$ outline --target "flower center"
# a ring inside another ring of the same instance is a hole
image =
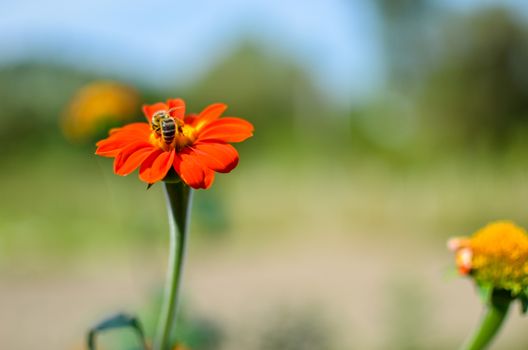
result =
[[[191,126],[186,124],[179,119],[171,117],[169,114],[164,111],[160,111],[153,115],[150,125],[152,131],[150,137],[150,142],[154,145],[166,151],[175,148],[178,153],[180,151],[185,147],[192,144],[195,140],[195,129]]]

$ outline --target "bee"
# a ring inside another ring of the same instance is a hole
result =
[[[173,117],[172,117],[165,111],[160,111],[155,113],[152,117],[151,123],[153,131],[155,131],[157,135],[161,137],[164,142],[169,146],[174,140],[177,130],[179,126]]]

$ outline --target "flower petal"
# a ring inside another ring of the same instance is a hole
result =
[[[222,118],[214,121],[204,126],[200,133],[198,135],[198,141],[208,141],[213,140],[223,142],[240,142],[252,136],[254,128],[252,124],[240,118],[229,117],[227,118]]]
[[[198,124],[198,116],[195,114],[187,114],[184,119],[184,123],[190,125],[194,128],[196,129],[196,125]]]
[[[158,152],[154,152],[141,164],[139,176],[142,181],[146,182],[151,184],[162,180],[167,174],[173,163],[175,155],[175,151],[173,150],[167,152],[160,150]]]
[[[196,143],[191,149],[199,158],[202,164],[208,168],[221,173],[228,173],[237,166],[239,159],[237,150],[232,146],[228,144],[214,143]]]
[[[111,136],[96,143],[97,148],[95,154],[107,157],[114,157],[127,146],[132,143],[138,141],[143,141],[148,142],[150,135],[150,129],[147,123],[134,123],[124,127],[111,130]]]
[[[212,184],[214,180],[215,174],[215,172],[214,171],[210,169],[206,169],[203,183],[203,187],[204,189],[208,189]]]
[[[184,100],[177,98],[179,99],[169,99],[167,102],[168,110],[170,115],[175,118],[182,120],[184,119],[185,111],[185,104]]]
[[[114,170],[115,174],[124,176],[129,174],[142,164],[153,152],[156,152],[157,148],[148,142],[144,142],[140,141],[131,144],[124,148],[116,157],[114,163]]]
[[[148,121],[150,122],[152,118],[153,114],[161,110],[168,110],[168,107],[165,103],[160,102],[150,105],[143,105],[142,108],[144,114]]]
[[[191,154],[181,153],[182,154],[177,154],[174,160],[173,166],[175,170],[183,181],[188,185],[193,188],[197,189],[201,188],[205,188],[206,170],[213,171],[205,168],[199,161],[195,155]]]
[[[106,139],[102,140],[97,143],[97,148],[95,154],[102,156],[109,157],[114,157],[128,145],[134,142],[139,140],[135,137],[129,137],[129,135],[119,135],[119,137],[110,137]]]
[[[124,147],[126,147],[131,141],[124,139],[106,139],[98,142],[97,147],[95,154],[100,156],[109,157],[114,157],[122,151]]]
[[[150,135],[150,127],[148,123],[139,122],[135,123],[128,124],[122,127],[116,128],[114,128],[109,131],[109,135],[112,136],[118,134],[122,132],[126,132],[135,134],[140,135]]]
[[[227,105],[222,103],[216,103],[208,106],[198,115],[196,124],[195,128],[199,130],[211,122],[218,119],[227,108]]]

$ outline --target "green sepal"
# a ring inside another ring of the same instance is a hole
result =
[[[168,183],[176,184],[182,181],[180,177],[172,167],[171,168],[163,180],[163,182]]]
[[[493,293],[493,289],[492,285],[488,284],[478,284],[477,282],[476,286],[477,290],[479,296],[483,302],[483,303],[488,304],[491,302],[491,298]]]
[[[518,297],[521,305],[521,314],[524,315],[528,312],[528,288],[526,289],[520,293]]]
[[[166,183],[175,184],[176,184],[182,181],[178,174],[176,172],[172,167],[168,172],[164,179],[162,181]],[[148,183],[147,186],[146,190],[148,190],[155,184],[153,183]]]
[[[524,315],[528,310],[528,299],[524,295],[520,297],[519,298],[519,299],[521,307],[521,314]]]
[[[143,350],[147,350],[147,346],[145,337],[143,329],[140,322],[136,317],[124,313],[120,313],[105,319],[89,330],[87,337],[87,345],[89,350],[96,350],[96,335],[103,331],[119,328],[124,328],[129,327],[133,329],[136,333],[141,342]]]

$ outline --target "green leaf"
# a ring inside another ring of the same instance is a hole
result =
[[[136,333],[141,341],[143,350],[147,350],[147,347],[143,329],[139,321],[136,317],[126,314],[120,313],[105,319],[92,328],[89,332],[87,336],[87,344],[89,350],[96,350],[96,335],[103,331],[119,328],[125,328],[129,327],[133,329]]]

